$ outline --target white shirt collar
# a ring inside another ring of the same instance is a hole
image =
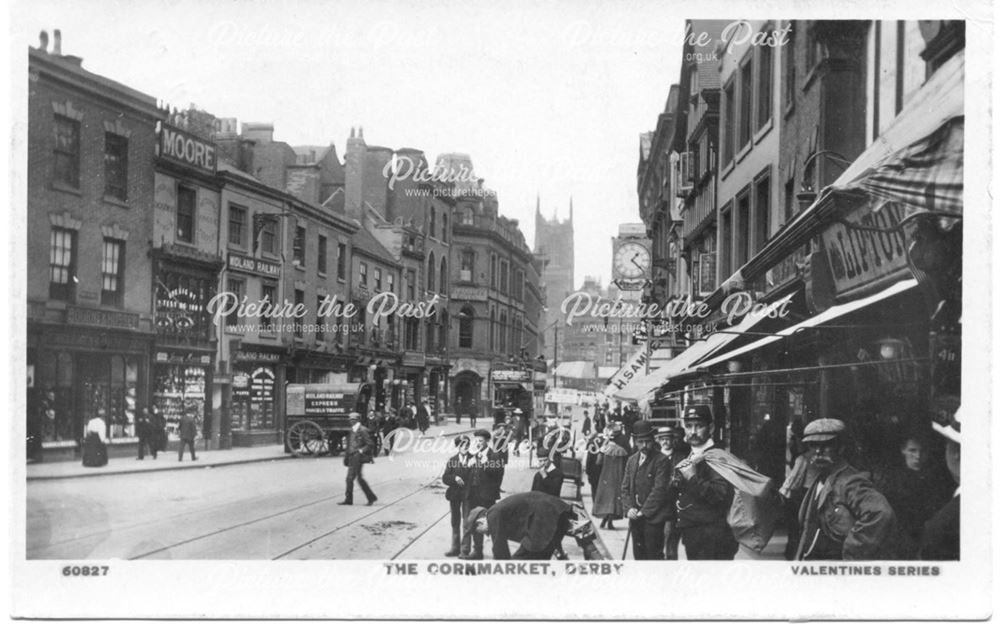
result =
[[[360,422],[356,422],[351,427],[353,432],[358,432],[361,426]]]

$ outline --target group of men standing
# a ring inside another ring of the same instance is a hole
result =
[[[471,438],[466,435],[457,436],[454,442],[459,451],[447,461],[442,481],[447,485],[446,498],[449,502],[451,513],[452,545],[446,556],[472,560],[483,560],[483,534],[473,532],[474,519],[463,527],[463,522],[477,517],[473,515],[491,507],[499,500],[505,465],[504,457],[490,447],[491,432],[481,429],[474,432]]]

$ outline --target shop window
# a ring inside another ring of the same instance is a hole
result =
[[[300,267],[305,267],[305,248],[306,230],[304,226],[296,226],[292,252],[293,262],[292,263]]]
[[[234,368],[233,379],[232,425],[234,429],[246,431],[259,430],[267,430],[275,428],[275,375],[272,367],[265,365],[257,367],[251,365]]]
[[[739,147],[741,148],[747,145],[751,141],[753,127],[752,118],[753,90],[753,70],[752,53],[747,56],[745,64],[741,67],[740,74],[740,97],[739,126],[738,130],[739,138]]]
[[[196,190],[186,186],[178,186],[177,194],[176,236],[178,241],[188,243],[194,243],[194,232],[196,205]]]
[[[53,227],[50,236],[50,270],[49,299],[73,302],[75,294],[76,274],[76,244],[77,234],[75,230]]]
[[[323,235],[318,235],[317,244],[317,273],[324,275],[327,273],[327,237]]]
[[[79,188],[80,140],[80,125],[79,121],[60,115],[56,114],[54,118],[54,181],[75,188]]]
[[[342,243],[338,243],[337,270],[337,275],[338,279],[345,280],[346,278],[346,259],[347,253],[346,244]]]
[[[757,93],[758,97],[757,106],[757,120],[756,129],[761,129],[768,123],[771,117],[773,93],[772,75],[773,67],[773,49],[769,46],[763,46],[758,48],[760,56],[759,61]]]
[[[228,240],[229,244],[245,248],[247,240],[247,218],[248,214],[246,208],[230,204],[229,209],[229,229]]]
[[[82,438],[82,425],[80,425],[81,436],[77,435],[77,429],[74,425],[74,415],[76,411],[73,386],[75,378],[74,362],[70,353],[42,351],[37,364],[35,387],[36,392],[29,396],[30,410],[29,419],[34,418],[35,428],[43,442],[72,441]]]
[[[103,252],[101,268],[102,283],[101,304],[116,307],[122,307],[123,302],[125,271],[125,241],[111,238],[105,238],[103,244]]]
[[[128,141],[126,137],[113,133],[105,133],[105,150],[104,154],[105,174],[105,195],[123,201],[127,200]]]
[[[472,348],[473,344],[473,339],[475,312],[471,306],[464,306],[459,313],[459,348]]]

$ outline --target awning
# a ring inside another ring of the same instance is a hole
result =
[[[605,380],[609,379],[615,375],[620,369],[614,366],[599,366],[597,369],[597,378],[601,380]]]
[[[521,390],[530,391],[528,387],[524,383],[518,382],[511,382],[508,381],[504,382],[494,382],[495,389],[503,390],[507,390],[516,389]]]
[[[686,350],[672,359],[665,365],[645,376],[635,379],[620,390],[615,391],[610,395],[623,400],[638,400],[646,397],[673,377],[715,354],[750,330],[766,317],[748,315],[739,323],[730,328],[711,335],[704,340],[694,343]],[[770,304],[771,309],[777,310],[791,300],[792,295],[788,295]]]
[[[587,361],[571,361],[560,363],[556,368],[554,374],[557,377],[581,379],[595,379],[596,373],[593,362]]]
[[[916,287],[918,283],[915,279],[908,279],[899,282],[888,288],[876,294],[840,305],[836,305],[807,320],[789,327],[778,332],[773,336],[769,336],[753,342],[735,350],[716,356],[697,364],[697,368],[690,368],[677,374],[683,376],[696,374],[699,370],[713,366],[752,352],[761,348],[788,337],[803,329],[819,327],[826,323],[867,306],[881,301]]]

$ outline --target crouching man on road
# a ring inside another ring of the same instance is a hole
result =
[[[566,534],[572,535],[583,549],[587,559],[601,559],[599,551],[594,544],[596,537],[592,526],[585,516],[579,516],[572,506],[561,499],[541,492],[525,492],[509,496],[489,508],[477,507],[468,514],[467,525],[472,533],[483,536],[488,534],[491,538],[494,559],[550,560]],[[511,540],[519,542],[520,546],[512,557],[507,543]],[[580,521],[575,527],[573,521]]]

